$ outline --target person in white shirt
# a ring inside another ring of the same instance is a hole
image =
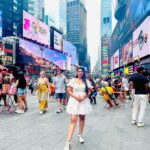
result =
[[[57,75],[54,79],[53,83],[55,87],[55,97],[58,101],[58,108],[57,113],[61,113],[62,111],[62,107],[64,102],[66,98],[66,78],[63,74],[61,69],[58,69],[57,71]]]

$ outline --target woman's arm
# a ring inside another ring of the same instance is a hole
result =
[[[17,79],[16,84],[15,86],[18,87],[19,83],[19,79],[18,81]]]
[[[77,101],[81,101],[81,98],[74,95],[73,92],[73,88],[69,86],[68,85],[67,90],[68,94],[72,97],[76,99]]]
[[[50,92],[50,84],[48,78],[46,78],[46,82],[48,87],[49,94]]]

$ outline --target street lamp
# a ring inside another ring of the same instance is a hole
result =
[[[44,49],[41,45],[40,47],[41,55],[41,59],[43,57],[43,53]]]

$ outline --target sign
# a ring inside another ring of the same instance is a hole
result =
[[[112,56],[111,59],[111,72],[114,68],[114,56]]]
[[[68,54],[71,58],[71,64],[74,65],[78,65],[77,56],[77,48],[71,43],[69,41],[63,40],[63,52]]]
[[[65,69],[66,57],[65,55],[61,53],[44,47],[41,50],[41,47],[37,44],[35,44],[26,40],[20,39],[19,42],[19,50],[17,52],[17,61],[22,64],[22,63],[25,64],[29,65],[40,66],[46,68],[50,68],[50,64],[51,62],[58,66],[61,69]]]
[[[58,33],[60,32],[54,31],[54,49],[62,51],[62,41],[63,43],[62,38],[62,34]]]
[[[119,68],[119,48],[114,55],[114,69]]]
[[[133,58],[133,53],[132,44],[132,40],[131,40],[122,48],[121,52],[120,61],[120,66],[126,65],[131,62],[132,62]]]
[[[147,17],[144,21],[137,29],[133,34],[133,59],[136,60],[150,54],[150,47],[149,49],[150,44],[149,39],[150,41],[150,17]]]
[[[42,44],[49,45],[50,45],[50,34],[49,27],[44,23],[39,20],[25,11],[23,11],[23,37],[25,37],[32,40]]]
[[[50,37],[51,36],[50,40],[51,38],[50,45],[51,49],[56,49],[54,50],[62,51],[63,49],[63,37],[61,32],[55,28],[53,27],[50,28],[50,35],[51,33]]]

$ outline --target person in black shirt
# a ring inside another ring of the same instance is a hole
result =
[[[144,126],[143,119],[146,107],[146,106],[148,99],[149,90],[148,83],[148,79],[143,75],[144,69],[143,67],[139,67],[137,70],[138,73],[133,75],[130,79],[129,82],[130,80],[130,86],[131,86],[135,89],[135,93],[133,105],[132,116],[132,123],[134,126],[137,122],[137,124],[138,127],[142,127]],[[137,119],[137,115],[138,113],[138,117]]]

